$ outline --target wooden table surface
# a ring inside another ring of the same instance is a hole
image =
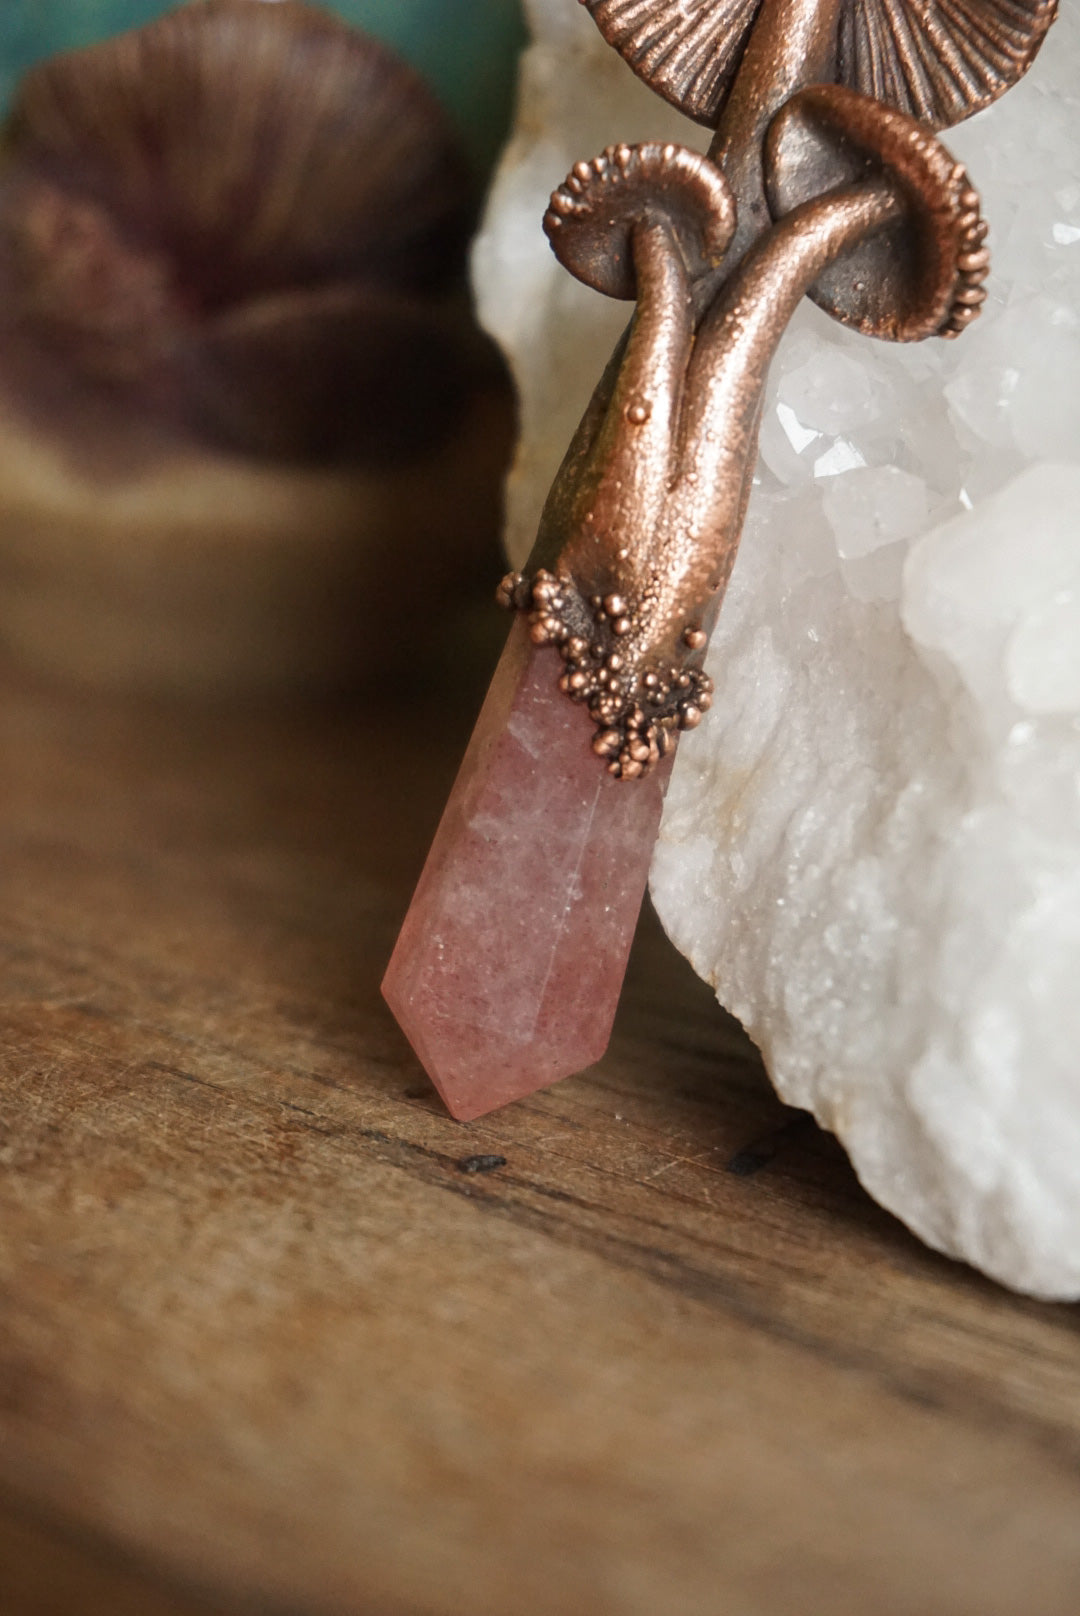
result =
[[[862,1194],[837,1144],[775,1100],[751,1050],[650,920],[642,924],[610,1055],[587,1075],[468,1127],[446,1117],[379,998],[377,984],[444,794],[467,719],[426,709],[261,713],[152,707],[38,687],[10,673],[0,681],[0,952],[0,1609],[8,1616],[192,1616],[251,1611],[323,1616],[1074,1616],[1080,1605],[1080,1342],[1077,1310],[1024,1302],[928,1252]],[[493,1172],[464,1171],[474,1155],[505,1156]]]

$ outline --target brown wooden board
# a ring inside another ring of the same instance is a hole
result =
[[[378,997],[378,984],[467,724],[443,711],[202,712],[52,692],[6,676],[0,691],[0,1609],[16,1616],[215,1616],[240,1610],[366,1616],[1073,1616],[1080,1604],[1080,1352],[1076,1309],[1024,1302],[925,1250],[861,1192],[837,1144],[774,1099],[754,1054],[650,920],[641,927],[611,1053],[591,1073],[467,1127],[447,1118]],[[465,1171],[474,1156],[505,1156],[491,1171]]]

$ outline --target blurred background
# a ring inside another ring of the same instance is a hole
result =
[[[477,641],[490,643],[478,611],[500,569],[501,482],[514,437],[514,396],[499,353],[475,324],[467,282],[467,247],[513,107],[516,63],[525,32],[518,0],[351,0],[313,9],[291,0],[220,0],[179,8],[154,0],[6,0],[0,11],[0,105],[7,123],[0,177],[0,649],[19,665],[85,685],[203,697],[302,696],[432,684]],[[423,628],[402,632],[403,596],[426,598]]]
[[[525,37],[519,0],[407,0],[337,0],[325,8],[390,45],[426,77],[454,118],[481,179],[488,174],[508,125],[512,105],[516,58]],[[164,0],[5,0],[0,10],[0,105],[8,105],[15,83],[27,67],[56,52],[87,46],[123,30],[140,26],[175,8]]]

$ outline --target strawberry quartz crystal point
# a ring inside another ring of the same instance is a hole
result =
[[[471,1120],[586,1068],[600,1058],[607,1046],[658,830],[670,759],[629,788],[601,766],[592,744],[595,729],[586,710],[559,691],[557,651],[532,644],[525,618],[515,619],[381,986],[387,1003],[454,1118]]]

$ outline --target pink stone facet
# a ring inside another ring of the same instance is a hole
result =
[[[532,646],[524,619],[514,624],[474,731],[382,984],[384,997],[453,1116],[470,1120],[596,1062],[607,1046],[658,829],[669,759],[644,780],[613,780],[591,749],[593,727],[587,712],[557,690],[561,662],[556,651]]]

